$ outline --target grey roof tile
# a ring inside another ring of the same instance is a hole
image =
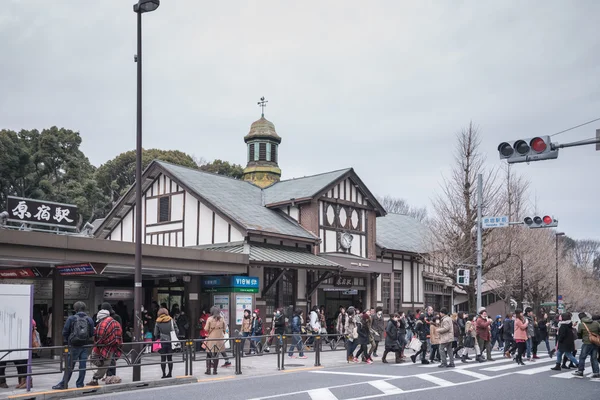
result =
[[[265,205],[288,201],[293,198],[297,199],[313,197],[330,184],[334,182],[352,169],[350,168],[338,170],[306,177],[292,179],[281,181],[265,189]]]
[[[157,163],[192,191],[212,204],[225,214],[245,228],[279,234],[313,239],[317,238],[281,212],[264,207],[262,203],[261,189],[248,182],[179,166],[162,161],[154,161]]]
[[[376,218],[376,244],[381,247],[391,250],[401,251],[413,253],[422,253],[426,252],[427,244],[427,235],[428,229],[426,225],[411,217],[406,215],[388,213],[387,216]]]
[[[291,266],[331,267],[339,267],[340,265],[332,261],[313,254],[306,250],[290,247],[262,244],[251,243],[249,246],[250,251],[249,258],[251,262],[283,264],[287,264]],[[244,244],[232,244],[197,246],[200,248],[207,250],[227,252],[239,254],[243,253],[244,249]]]

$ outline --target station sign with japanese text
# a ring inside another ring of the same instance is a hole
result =
[[[337,276],[338,277],[334,277],[333,284],[336,287],[344,287],[348,288],[352,287],[353,283],[353,278],[351,277]]]
[[[55,267],[61,276],[67,276],[88,275],[94,275],[97,273],[91,263],[82,263],[80,264],[58,265]]]
[[[41,225],[71,229],[76,229],[78,221],[77,214],[77,206],[53,202],[8,196],[7,199],[7,208],[9,215],[8,221],[22,223]]]
[[[0,279],[19,279],[30,278],[41,277],[42,275],[37,268],[21,268],[19,269],[10,269],[0,270]]]
[[[482,227],[483,229],[492,228],[497,228],[508,227],[509,225],[509,220],[508,216],[501,216],[499,217],[484,217],[482,220]]]

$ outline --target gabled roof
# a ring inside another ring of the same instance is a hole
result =
[[[248,230],[253,230],[312,239],[316,239],[316,236],[307,231],[296,222],[280,212],[276,212],[263,206],[261,188],[248,182],[205,172],[160,161],[154,161],[162,167],[174,178],[200,198],[206,200],[211,205],[216,208]]]
[[[159,172],[164,173],[176,181],[184,188],[201,201],[230,220],[241,228],[248,231],[256,231],[313,240],[319,240],[316,236],[305,229],[296,222],[279,211],[263,207],[261,188],[244,181],[176,165],[162,161],[154,160],[143,173],[143,188],[144,192],[150,185]],[[134,202],[135,184],[128,191],[110,212],[101,227],[111,229],[116,224],[109,222],[116,217],[123,217],[128,209]]]
[[[368,189],[356,174],[352,168],[348,168],[304,177],[280,181],[264,189],[265,204],[267,207],[289,203],[293,202],[299,202],[311,200],[337,182],[347,177],[351,177],[353,181],[357,184],[362,192],[368,197],[368,201],[374,206],[379,215],[386,215],[385,209],[379,203],[376,198]]]
[[[350,168],[343,169],[305,177],[280,181],[264,189],[265,195],[265,205],[288,202],[292,199],[298,200],[305,199],[311,199],[328,186],[341,179],[344,175],[353,170]]]
[[[425,253],[427,244],[427,235],[428,229],[424,224],[412,217],[405,215],[389,213],[384,217],[377,218],[376,229],[376,242],[377,246],[388,250],[412,253]]]

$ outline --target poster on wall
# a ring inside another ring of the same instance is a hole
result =
[[[213,300],[214,300],[213,304],[220,309],[224,317],[226,324],[229,325],[229,295],[225,294],[227,295],[214,295]]]
[[[31,331],[33,291],[32,285],[14,285],[10,284],[6,285],[2,284],[0,287],[0,349],[22,349],[31,347]],[[21,352],[0,353],[0,358],[2,361],[29,360],[30,356],[30,351],[19,351]]]
[[[253,296],[249,295],[235,295],[236,303],[236,325],[241,325],[242,323],[245,308],[246,309],[252,310]]]

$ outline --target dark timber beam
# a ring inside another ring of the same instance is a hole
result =
[[[317,280],[317,281],[313,283],[310,287],[307,287],[307,293],[306,297],[308,300],[317,289],[320,285],[322,283],[326,280],[332,275],[332,271],[325,271]]]
[[[263,289],[261,293],[261,298],[264,298],[266,294],[270,289],[274,287],[277,283],[283,276],[286,271],[286,269],[281,269],[277,274],[273,280],[265,287]]]

